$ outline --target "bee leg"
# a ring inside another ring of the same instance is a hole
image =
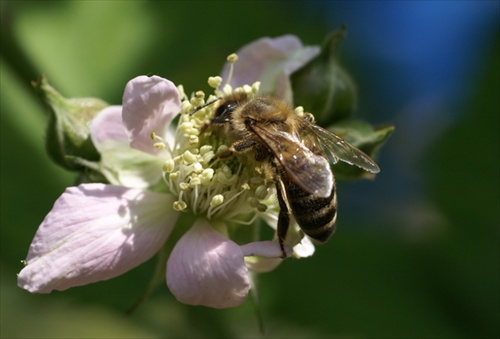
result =
[[[217,153],[215,157],[211,160],[213,161],[217,159],[223,159],[228,158],[232,156],[236,153],[241,153],[253,147],[257,144],[257,142],[252,140],[243,140],[238,142],[234,143],[228,148]]]
[[[278,174],[276,181],[277,195],[278,201],[280,208],[279,217],[278,215],[277,233],[280,247],[282,254],[282,259],[287,257],[284,247],[284,243],[288,230],[290,223],[290,212],[291,210],[289,206],[286,198],[286,194],[282,180]]]

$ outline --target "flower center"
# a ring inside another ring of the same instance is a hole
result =
[[[207,122],[213,117],[215,105],[210,103],[221,97],[237,91],[243,91],[250,96],[254,96],[258,92],[259,82],[251,86],[247,85],[233,90],[227,83],[222,90],[218,89],[222,81],[221,77],[211,77],[208,82],[211,87],[215,88],[215,95],[210,95],[206,101],[204,92],[198,91],[189,99],[183,92],[183,88],[179,87],[182,99],[181,112],[175,135],[175,142],[171,151],[173,157],[166,161],[163,166],[164,180],[168,186],[171,193],[178,196],[178,200],[173,204],[173,208],[178,211],[188,210],[196,215],[202,215],[210,219],[222,219],[242,223],[252,223],[259,213],[276,206],[274,185],[254,166],[248,166],[234,157],[218,160],[216,154],[227,147],[227,140],[214,135],[208,131],[200,135],[200,129],[206,129]],[[153,134],[157,147],[166,147],[165,143]]]

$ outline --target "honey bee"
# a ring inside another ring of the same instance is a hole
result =
[[[276,186],[278,203],[280,208],[277,227],[277,234],[283,257],[286,257],[284,243],[292,216],[305,234],[318,242],[325,243],[334,231],[337,214],[337,202],[334,177],[330,164],[336,164],[339,160],[357,166],[371,173],[377,173],[381,170],[370,157],[337,135],[315,124],[311,113],[300,118],[289,105],[282,100],[271,96],[258,96],[251,98],[246,93],[236,93],[217,99],[218,103],[214,110],[214,116],[201,128],[201,134],[208,128],[221,137],[228,139],[231,144],[228,148],[217,153],[215,159],[225,159],[234,155],[247,154],[259,163],[267,164]]]

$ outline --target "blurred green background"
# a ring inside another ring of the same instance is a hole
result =
[[[376,123],[395,124],[396,130],[378,159],[382,171],[375,181],[339,182],[340,211],[337,234],[310,259],[285,261],[276,271],[259,276],[261,307],[268,337],[380,337],[459,338],[500,336],[499,127],[500,60],[499,1],[429,2],[329,1],[80,1],[62,2],[0,1],[1,16],[1,334],[1,338],[224,337],[259,337],[252,298],[239,308],[222,310],[186,306],[177,302],[166,287],[158,290],[130,317],[124,313],[144,290],[153,270],[154,260],[116,279],[45,295],[32,295],[16,287],[16,277],[36,229],[61,192],[74,181],[75,177],[52,164],[44,152],[44,130],[48,112],[29,84],[42,73],[66,97],[94,96],[119,105],[125,83],[138,74],[157,74],[184,85],[187,91],[207,90],[206,77],[218,74],[227,55],[247,43],[260,37],[296,34],[306,44],[320,44],[327,33],[345,23],[348,37],[342,44],[340,58],[357,83],[359,94],[357,117]]]

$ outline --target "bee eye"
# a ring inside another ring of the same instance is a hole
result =
[[[233,112],[237,107],[238,106],[238,102],[234,101],[230,101],[221,105],[215,110],[214,117],[212,120],[212,123],[217,124],[226,123],[231,121],[231,116]]]
[[[216,109],[215,114],[216,117],[227,115],[231,114],[232,112],[236,107],[236,102],[228,102],[226,103],[221,105]]]

